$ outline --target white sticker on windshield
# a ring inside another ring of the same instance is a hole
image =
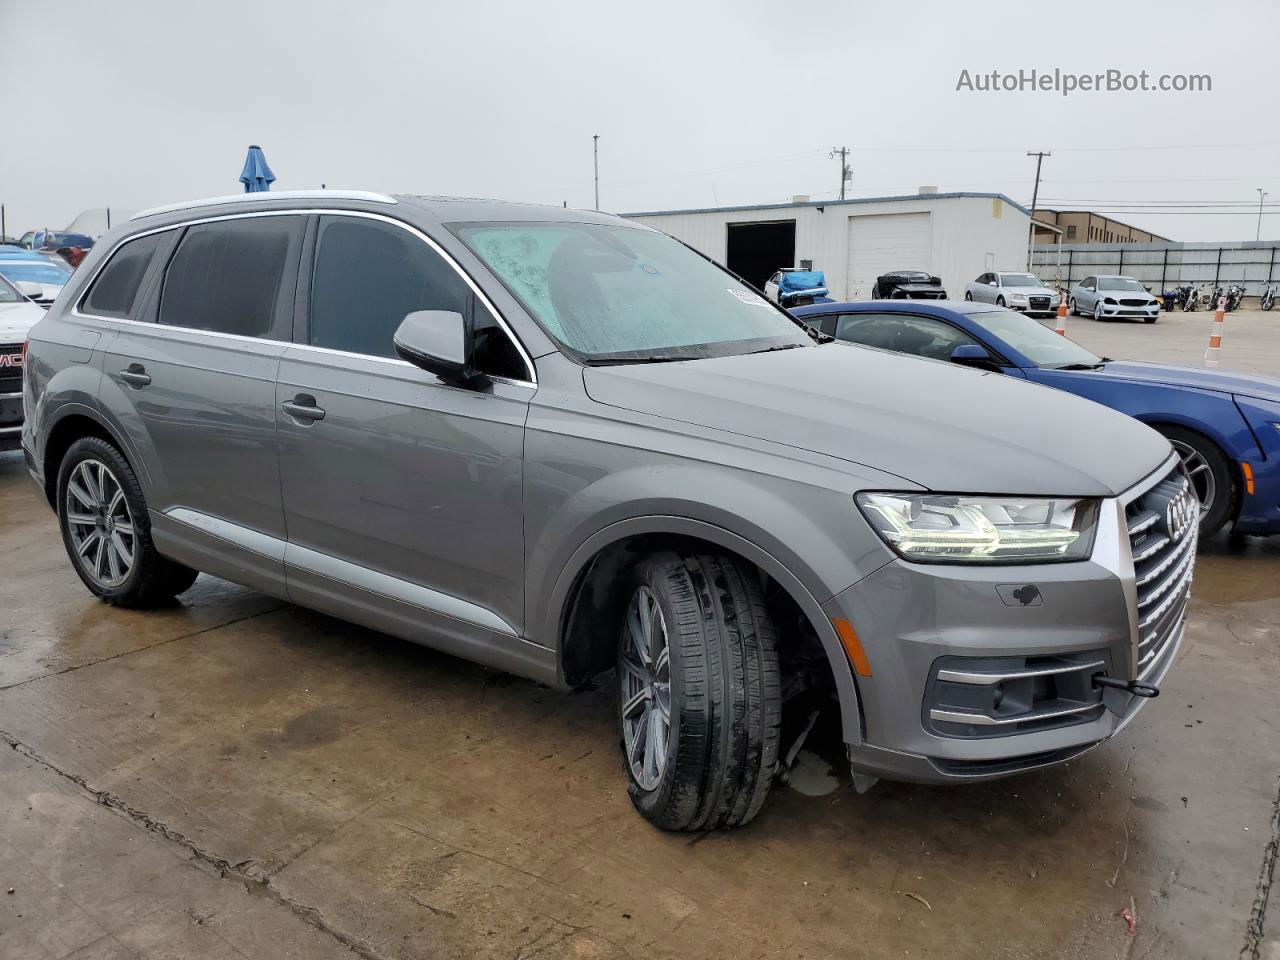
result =
[[[731,288],[726,288],[727,291],[743,303],[749,305],[769,307],[768,302],[756,294],[749,291]]]

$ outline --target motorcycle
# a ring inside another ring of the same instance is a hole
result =
[[[1175,296],[1171,307],[1176,307],[1188,312],[1194,312],[1199,308],[1201,295],[1199,290],[1193,284],[1186,284],[1175,288]]]
[[[1268,285],[1260,299],[1260,305],[1262,310],[1269,311],[1274,307],[1276,296],[1274,285]]]
[[[1225,311],[1230,312],[1239,309],[1244,295],[1244,288],[1240,285],[1232,284],[1228,289],[1226,293],[1226,302]]]

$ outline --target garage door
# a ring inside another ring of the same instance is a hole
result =
[[[869,299],[877,276],[897,270],[931,270],[931,221],[929,212],[915,213],[851,216],[848,227],[848,258],[845,295],[848,300]]]

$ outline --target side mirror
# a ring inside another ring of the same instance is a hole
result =
[[[392,341],[397,354],[403,359],[437,376],[445,382],[460,386],[468,385],[476,375],[470,366],[471,352],[470,331],[462,314],[451,311],[423,310],[408,313],[395,333]]]
[[[987,281],[987,285],[995,287],[996,286],[998,286],[998,282],[995,280],[989,280],[991,281]]]
[[[949,358],[952,363],[975,368],[998,372],[1000,368],[994,361],[991,355],[985,348],[978,344],[961,344],[954,348]]]
[[[16,281],[13,285],[21,294],[29,299],[35,300],[43,297],[44,293],[41,285],[30,281]]]

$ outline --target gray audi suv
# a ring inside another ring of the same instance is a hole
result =
[[[1130,418],[1064,393],[953,365],[826,341],[696,251],[652,229],[606,214],[498,202],[327,191],[236,196],[146,211],[104,236],[29,338],[24,384],[26,465],[55,510],[70,562],[91,593],[112,604],[144,608],[181,594],[201,572],[562,689],[610,677],[630,797],[642,814],[663,828],[697,830],[748,823],[760,810],[779,766],[783,711],[833,705],[859,790],[882,777],[932,783],[970,782],[1073,758],[1115,734],[1156,691],[1179,646],[1194,557],[1194,499],[1167,440]]]

